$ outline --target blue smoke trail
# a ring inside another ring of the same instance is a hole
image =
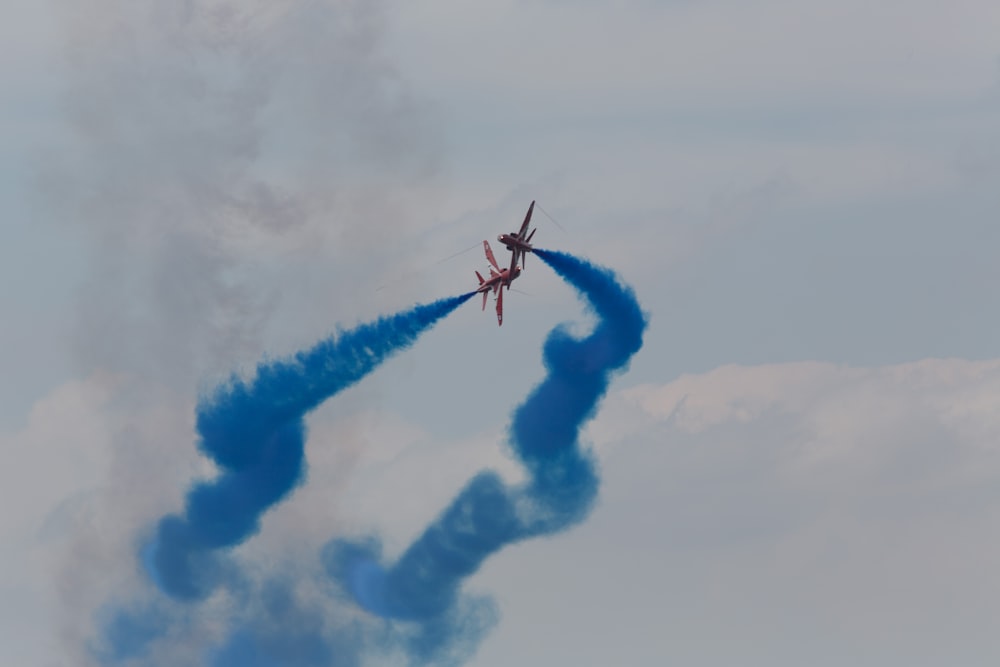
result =
[[[206,664],[212,667],[356,667],[361,664],[361,649],[363,644],[351,629],[329,630],[323,610],[304,603],[296,595],[294,581],[277,579],[265,583],[246,603],[250,608],[249,618],[236,631],[232,632],[224,644],[209,654]]]
[[[356,383],[393,354],[412,345],[417,337],[474,295],[475,291],[423,305],[346,330],[289,359],[260,363],[254,379],[249,383],[235,377],[198,405],[196,424],[201,452],[215,462],[222,471],[217,478],[196,484],[187,494],[184,513],[166,516],[158,523],[153,541],[142,550],[142,558],[152,579],[162,591],[179,600],[200,600],[237,574],[219,551],[236,546],[257,532],[262,513],[286,496],[301,480],[304,472],[305,414],[336,393]]]
[[[577,441],[583,423],[592,417],[614,374],[626,369],[632,356],[641,348],[646,319],[631,288],[621,283],[613,272],[562,252],[538,250],[534,252],[577,290],[599,319],[592,333],[581,339],[573,338],[562,324],[551,331],[542,349],[548,374],[513,414],[508,434],[515,453],[529,473],[527,483],[511,489],[494,471],[484,471],[472,479],[442,513],[391,567],[381,565],[381,546],[379,540],[331,540],[323,554],[325,568],[358,605],[379,617],[417,622],[418,631],[411,636],[407,649],[413,661],[455,662],[462,658],[454,653],[455,642],[468,641],[470,634],[481,633],[489,619],[480,606],[481,624],[468,623],[469,602],[458,595],[462,581],[480,568],[485,559],[506,545],[534,536],[554,534],[585,519],[597,495],[598,478],[592,457]]]

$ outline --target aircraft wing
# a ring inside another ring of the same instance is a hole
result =
[[[486,257],[491,265],[499,272],[500,270],[495,257],[487,240],[484,240],[483,243]]]
[[[519,231],[517,235],[520,239],[525,239],[535,203],[534,199],[530,205],[525,218]]]

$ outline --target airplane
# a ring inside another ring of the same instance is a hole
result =
[[[483,294],[482,310],[485,310],[488,293],[492,290],[496,297],[496,310],[498,322],[498,326],[502,326],[503,308],[503,287],[506,286],[509,292],[511,282],[520,275],[521,269],[515,265],[510,269],[500,269],[488,242],[484,239],[483,244],[486,256],[490,264],[490,279],[485,279],[478,271],[474,271],[479,281],[479,286],[475,292]]]
[[[529,243],[538,227],[528,233],[528,228],[535,203],[534,199],[529,206],[526,216],[519,231],[508,234],[502,234],[497,237],[498,241],[504,244],[506,248],[512,252],[512,258],[510,267],[510,271],[513,271],[517,265],[519,257],[522,261],[522,265],[526,264],[526,254],[532,252],[533,246]]]

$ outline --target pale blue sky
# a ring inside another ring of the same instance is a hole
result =
[[[991,633],[1000,615],[988,558],[998,556],[996,419],[1000,204],[1000,6],[986,0],[828,3],[785,0],[563,3],[422,1],[406,3],[247,2],[233,15],[223,1],[39,4],[17,0],[0,20],[0,313],[0,446],[24,467],[7,466],[0,521],[2,585],[0,663],[75,665],[108,582],[132,591],[130,543],[149,520],[175,508],[189,479],[207,472],[194,453],[189,424],[196,393],[230,370],[307,345],[333,330],[423,300],[466,291],[484,262],[478,249],[438,266],[435,260],[515,227],[532,198],[560,221],[563,232],[536,211],[537,244],[585,255],[622,273],[652,316],[646,346],[617,384],[592,432],[607,476],[593,520],[568,534],[501,553],[474,581],[476,590],[497,594],[503,618],[471,664],[879,665],[995,664],[1000,654]],[[466,305],[407,353],[315,415],[310,484],[268,520],[248,559],[293,542],[303,558],[343,526],[385,529],[389,547],[402,548],[471,473],[490,464],[516,475],[499,449],[509,410],[541,375],[538,343],[555,322],[581,318],[575,298],[540,261],[529,258],[520,294],[510,294],[502,330],[475,304]],[[10,600],[32,601],[25,615]]]

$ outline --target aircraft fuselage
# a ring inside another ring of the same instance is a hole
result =
[[[516,249],[521,252],[532,252],[533,246],[523,239],[519,237],[515,232],[510,234],[502,234],[497,237],[498,241],[502,243],[507,249],[513,251]]]
[[[504,286],[510,287],[510,283],[520,275],[521,271],[520,267],[515,267],[513,274],[509,269],[504,269],[497,273],[496,272],[488,279],[484,279],[475,292],[479,293],[492,291],[495,293],[500,288]]]

